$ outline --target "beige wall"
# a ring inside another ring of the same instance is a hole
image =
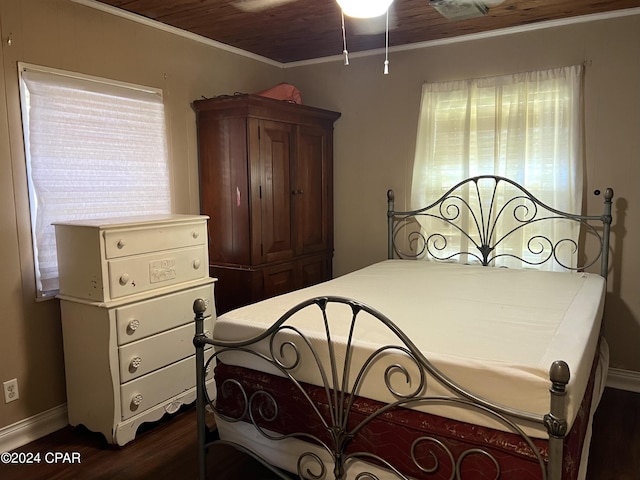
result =
[[[611,345],[613,366],[640,371],[640,355],[636,354],[640,331],[639,254],[633,247],[640,242],[640,223],[638,190],[640,145],[640,16],[623,18],[417,50],[391,53],[391,75],[382,76],[383,56],[353,57],[347,68],[340,61],[282,69],[63,0],[0,0],[0,31],[3,74],[0,79],[0,247],[4,274],[0,281],[0,382],[16,377],[20,385],[21,400],[6,405],[0,402],[0,428],[65,402],[62,344],[57,301],[35,302],[29,230],[29,220],[19,106],[16,61],[21,61],[163,88],[167,108],[176,213],[198,213],[197,159],[195,125],[189,102],[202,96],[257,91],[285,80],[301,88],[304,103],[343,112],[335,131],[335,171],[336,233],[335,274],[342,274],[386,257],[385,228],[386,189],[395,188],[401,205],[409,191],[421,82],[472,77],[565,65],[589,60],[586,77],[586,112],[587,192],[608,186],[615,187],[617,199],[613,241],[616,258],[609,285],[605,331]],[[599,209],[598,200],[589,195],[588,208]],[[11,33],[12,46],[5,42]]]
[[[3,74],[0,78],[0,242],[3,271],[0,281],[0,383],[16,377],[19,383],[20,399],[9,404],[0,399],[0,428],[66,402],[64,382],[62,344],[58,300],[35,302],[35,297],[27,196],[18,91],[17,61],[20,61],[161,88],[164,94],[168,122],[169,144],[175,202],[174,208],[177,213],[199,213],[195,116],[189,104],[195,99],[217,95],[258,91],[283,81],[283,70],[278,67],[231,53],[65,0],[0,0],[0,28]],[[6,40],[10,35],[13,43],[10,47]]]
[[[611,186],[615,191],[613,237],[613,264],[609,279],[604,331],[610,345],[612,366],[640,372],[640,252],[636,246],[640,244],[640,15],[631,16],[401,52],[390,53],[390,75],[382,75],[384,54],[362,58],[352,56],[349,67],[337,62],[286,69],[287,80],[300,88],[306,101],[343,112],[335,133],[335,274],[342,274],[384,258],[386,254],[386,189],[394,188],[401,209],[409,193],[422,82],[470,78],[575,64],[585,62],[586,166],[586,202],[589,213],[600,214],[602,197],[594,197],[593,191]]]

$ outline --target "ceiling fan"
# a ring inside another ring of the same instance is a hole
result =
[[[482,16],[488,13],[489,9],[502,3],[506,0],[425,0],[437,11],[446,18],[452,20],[460,20]],[[375,1],[369,0],[355,1],[338,0],[338,3],[343,10],[344,14],[353,18],[365,18],[369,19],[376,18],[383,15],[389,8],[394,0],[379,0]],[[238,9],[245,12],[257,12],[281,6],[298,1],[299,0],[234,0],[233,5]],[[359,5],[374,6],[373,11],[369,14],[359,14]],[[379,33],[374,30],[372,31],[365,31],[361,33]]]
[[[388,50],[389,46],[389,31],[393,29],[397,22],[392,0],[336,0],[342,11],[342,33],[344,48],[343,52],[345,65],[349,65],[349,55],[346,44],[345,17],[350,17],[350,27],[355,35],[371,35],[385,33],[385,51],[384,74],[388,74],[389,70]],[[506,0],[424,0],[437,11],[446,18],[453,21],[479,17],[487,14],[490,7],[495,7]],[[258,12],[297,1],[298,0],[234,0],[233,5],[241,11],[250,12]]]

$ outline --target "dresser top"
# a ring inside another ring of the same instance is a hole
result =
[[[203,215],[164,214],[158,214],[156,215],[146,215],[119,217],[101,218],[96,218],[68,221],[54,222],[55,225],[84,226],[98,228],[124,228],[138,226],[147,224],[152,225],[167,223],[197,221],[201,221],[210,217]]]

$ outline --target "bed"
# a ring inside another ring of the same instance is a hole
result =
[[[600,333],[606,290],[613,190],[605,189],[603,214],[590,216],[571,214],[549,207],[511,179],[480,175],[454,185],[432,204],[414,211],[396,211],[393,191],[387,192],[388,259],[326,282],[234,310],[217,318],[212,336],[203,332],[204,301],[195,301],[198,437],[200,478],[206,478],[206,453],[212,442],[224,442],[254,456],[281,478],[392,479],[532,479],[570,480],[585,479],[593,414],[603,389],[608,363],[607,345]],[[217,432],[209,432],[205,420],[206,407],[215,412]],[[205,374],[214,367],[216,393],[205,390]],[[204,353],[211,344],[215,353]]]

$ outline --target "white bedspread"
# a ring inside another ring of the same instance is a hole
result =
[[[488,399],[517,409],[542,415],[549,411],[549,367],[554,360],[566,360],[571,372],[568,394],[567,418],[571,427],[584,394],[598,342],[605,291],[605,280],[596,274],[546,272],[530,269],[521,270],[406,260],[387,260],[324,283],[241,308],[220,316],[215,323],[215,338],[229,340],[247,339],[264,330],[294,305],[315,296],[343,296],[365,303],[383,313],[401,329],[433,364],[464,388]],[[368,325],[356,331],[355,363],[369,356],[379,345],[398,344],[385,327]],[[459,420],[497,428],[502,427],[472,411],[430,406],[423,409]],[[382,401],[393,400],[385,389],[370,383],[359,394]],[[298,324],[312,338],[320,338],[322,326],[318,321],[304,319]],[[263,371],[264,365],[234,356],[223,361]],[[310,370],[297,372],[296,377],[304,381],[319,384],[312,364],[307,361]],[[527,434],[541,438],[547,438],[546,431],[537,425],[521,424]],[[343,344],[347,326],[345,321],[340,333],[333,333],[335,342]],[[432,394],[448,394],[445,390],[436,388]]]

